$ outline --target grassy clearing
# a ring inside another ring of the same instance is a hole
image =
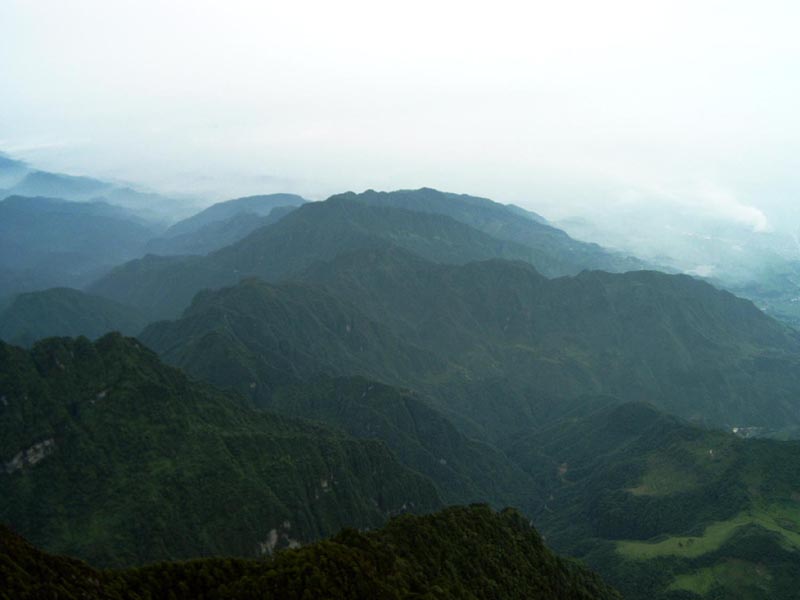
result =
[[[668,458],[657,455],[648,458],[648,467],[639,485],[628,490],[635,495],[668,495],[692,489],[697,485],[697,477],[692,473],[688,473]]]
[[[731,465],[735,457],[735,451],[732,440],[716,434],[708,434],[700,439],[685,443],[672,449],[667,453],[657,452],[648,457],[647,468],[639,484],[627,490],[636,495],[650,495],[663,496],[690,490],[705,482],[712,480],[724,473]]]
[[[617,542],[617,551],[627,559],[642,560],[665,556],[677,556],[687,558],[694,558],[718,549],[731,537],[738,528],[752,524],[758,525],[766,529],[780,534],[786,547],[800,549],[800,506],[793,504],[780,505],[776,504],[763,509],[757,509],[740,513],[730,520],[712,523],[707,526],[702,536],[674,536],[655,542],[625,540]]]
[[[740,560],[729,559],[711,567],[700,569],[694,572],[680,575],[669,585],[668,590],[675,591],[683,590],[704,596],[716,586],[732,589],[740,590],[745,587],[767,587],[771,576],[767,568],[762,565]]]

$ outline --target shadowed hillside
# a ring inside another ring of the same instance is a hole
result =
[[[348,529],[331,539],[296,550],[284,551],[266,562],[225,559],[209,559],[178,563],[163,563],[129,571],[97,571],[78,561],[40,552],[6,529],[0,528],[0,597],[22,600],[56,596],[61,599],[112,600],[166,597],[177,600],[204,598],[248,599],[255,598],[295,599],[316,598],[439,598],[565,600],[612,600],[620,597],[598,577],[579,565],[555,556],[545,547],[536,531],[515,510],[494,513],[483,505],[466,508],[451,508],[432,516],[395,518],[382,530],[364,533]]]

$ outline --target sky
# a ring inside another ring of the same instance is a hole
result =
[[[634,0],[520,2],[418,1],[331,1],[1,0],[0,5],[0,150],[45,169],[135,182],[166,193],[190,192],[215,201],[247,193],[293,191],[318,200],[344,190],[432,187],[513,202],[555,219],[577,216],[600,219],[673,210],[734,223],[757,232],[800,225],[800,103],[800,3],[786,1]]]

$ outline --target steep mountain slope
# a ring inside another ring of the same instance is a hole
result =
[[[0,273],[5,273],[0,282],[0,295],[58,286],[80,287],[116,265],[141,254],[147,241],[154,234],[154,229],[121,208],[101,202],[69,202],[53,198],[12,196],[0,202]]]
[[[25,293],[16,296],[8,308],[0,311],[0,339],[15,345],[30,346],[36,341],[47,337],[60,336],[76,337],[81,335],[94,339],[110,331],[119,331],[128,335],[137,334],[147,323],[147,318],[137,310],[98,296],[86,294],[78,290],[67,288],[54,288],[38,292]]]
[[[646,404],[613,405],[530,432],[508,443],[509,453],[543,485],[549,498],[534,518],[555,547],[583,557],[631,599],[674,598],[795,599],[800,562],[800,499],[800,443],[757,439],[742,439],[732,434],[703,430],[662,414]]]
[[[323,289],[303,284],[270,284],[251,278],[229,288],[198,294],[191,306],[178,321],[153,323],[139,337],[146,345],[159,351],[168,362],[185,367],[190,373],[222,387],[235,385],[262,406],[278,387],[307,380],[321,374],[347,373],[399,382],[406,380],[416,373],[433,373],[443,368],[444,361],[414,346],[399,340],[386,326],[367,318],[351,304],[340,300]]]
[[[535,251],[523,245],[500,240],[445,216],[384,207],[367,206],[362,203],[343,199],[333,199],[325,202],[306,204],[271,226],[258,230],[239,242],[200,259],[166,260],[143,259],[121,266],[89,287],[91,292],[154,312],[165,318],[178,316],[199,290],[234,284],[243,278],[255,276],[270,281],[296,276],[315,262],[358,249],[395,245],[435,262],[462,264],[471,261],[497,257],[530,261],[535,261]]]
[[[306,279],[324,284],[333,293],[356,304],[370,317],[381,315],[400,337],[464,367],[467,383],[454,379],[453,402],[463,402],[466,391],[475,404],[447,406],[493,428],[492,420],[505,419],[510,423],[531,413],[530,395],[538,395],[540,401],[592,393],[612,394],[624,400],[647,400],[672,413],[718,425],[780,427],[798,422],[797,375],[800,342],[796,333],[759,312],[751,303],[692,278],[644,271],[621,274],[586,272],[576,277],[547,280],[526,264],[494,261],[457,266],[431,265],[399,251],[357,252],[309,270]],[[486,409],[487,396],[502,395],[504,415]]]
[[[343,526],[374,527],[400,511],[428,511],[441,505],[432,482],[400,465],[382,442],[357,440],[341,432],[244,407],[240,399],[188,380],[180,371],[162,365],[154,354],[132,340],[111,334],[94,343],[84,339],[53,338],[36,344],[30,352],[0,343],[0,455],[4,469],[0,474],[0,520],[48,550],[65,553],[105,565],[122,565],[156,560],[225,554],[252,556],[335,532]]]
[[[457,266],[433,264],[398,249],[358,251],[311,267],[303,277],[314,285],[285,284],[274,286],[252,282],[200,296],[182,320],[149,328],[141,338],[173,363],[220,386],[240,381],[256,382],[251,395],[270,394],[285,373],[295,373],[299,380],[316,374],[361,375],[423,392],[470,434],[497,438],[559,416],[588,394],[609,394],[626,401],[647,400],[669,412],[710,425],[781,428],[800,424],[800,342],[796,333],[759,312],[752,304],[689,277],[647,272],[620,274],[586,272],[576,277],[548,280],[524,263],[492,261]]]
[[[483,505],[466,508],[451,508],[432,516],[395,518],[382,530],[366,533],[347,530],[332,539],[299,549],[286,551],[266,562],[220,559],[160,564],[129,571],[100,572],[71,559],[42,553],[6,529],[0,527],[0,579],[11,598],[23,600],[57,593],[59,598],[109,599],[167,597],[177,600],[204,598],[248,599],[253,598],[379,598],[394,599],[419,597],[488,599],[493,598],[548,600],[600,600],[620,598],[618,594],[585,568],[553,555],[543,544],[539,535],[520,515],[510,510],[496,515]]]
[[[565,232],[546,223],[540,216],[516,207],[503,205],[484,198],[446,193],[427,188],[416,190],[403,190],[392,192],[377,192],[370,190],[361,194],[348,193],[333,197],[361,202],[373,206],[386,206],[429,213],[445,215],[500,239],[522,244],[535,251],[530,262],[547,277],[578,274],[582,270],[590,269],[617,272],[644,268],[645,264],[634,258],[606,250],[598,245],[578,241],[570,237]]]
[[[434,375],[446,369],[446,361],[397,339],[385,327],[364,317],[360,312],[319,289],[293,284],[275,285],[250,279],[232,288],[199,294],[183,320],[152,324],[139,337],[149,346],[160,349],[165,361],[184,366],[190,374],[223,387],[235,389],[259,406],[284,414],[318,420],[340,427],[356,437],[383,439],[405,465],[432,478],[448,502],[489,501],[497,505],[527,507],[536,493],[532,482],[495,449],[464,437],[447,419],[414,395],[361,378],[330,380],[319,376],[334,373],[358,374],[396,382],[407,381],[420,374]]]
[[[320,377],[309,383],[282,387],[264,401],[266,407],[281,414],[312,419],[340,427],[355,437],[380,439],[386,443],[402,463],[431,478],[436,484],[446,503],[489,502],[496,506],[516,506],[528,512],[534,504],[539,504],[542,496],[534,481],[493,446],[468,438],[458,431],[445,417],[417,395],[359,377],[343,378]]]

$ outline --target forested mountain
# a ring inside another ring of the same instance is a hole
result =
[[[200,294],[181,320],[153,325],[143,332],[141,339],[174,364],[219,385],[240,386],[244,380],[258,383],[246,393],[262,402],[278,384],[319,374],[360,374],[389,383],[410,387],[429,395],[467,431],[494,439],[557,417],[587,394],[609,394],[624,400],[649,400],[666,411],[700,422],[721,426],[783,427],[800,423],[800,342],[796,333],[759,312],[752,304],[689,277],[647,272],[620,274],[587,272],[573,278],[546,279],[525,263],[494,261],[457,265],[436,265],[398,249],[361,250],[309,268],[303,276],[307,284],[270,284],[248,281],[228,289]]]
[[[66,336],[71,337],[84,336],[95,339],[111,331],[119,331],[127,335],[136,335],[149,321],[140,311],[101,297],[92,295],[70,288],[53,288],[47,290],[18,294],[6,309],[0,309],[0,339],[15,345],[29,346],[39,339],[56,336]]]
[[[384,385],[359,377],[334,378],[320,377],[305,383],[281,387],[266,400],[265,407],[280,414],[317,420],[341,428],[356,437],[379,439],[385,442],[403,464],[431,478],[446,503],[457,504],[481,501],[500,507],[515,506],[529,512],[533,506],[539,506],[544,494],[536,481],[507,458],[504,453],[490,444],[469,438],[459,431],[445,415],[436,410],[423,398],[411,392]]]
[[[58,286],[80,287],[103,274],[115,265],[141,255],[147,242],[157,230],[125,209],[102,202],[70,202],[54,198],[13,196],[0,201],[0,296]]]
[[[353,438],[337,430],[247,408],[239,398],[190,381],[181,372],[161,364],[155,355],[133,340],[111,334],[94,343],[84,339],[53,338],[36,344],[30,352],[0,343],[0,509],[0,520],[45,549],[89,560],[96,565],[129,565],[160,560],[215,555],[254,556],[334,533],[344,526],[371,527],[381,525],[389,516],[406,511],[425,512],[442,506],[432,481],[400,465],[383,442]]]
[[[620,596],[585,568],[556,556],[545,547],[540,536],[520,514],[510,510],[498,514],[483,506],[464,508],[451,508],[432,516],[395,518],[382,530],[364,533],[349,529],[331,539],[296,550],[283,551],[268,561],[209,559],[178,563],[164,563],[123,571],[97,571],[78,561],[43,553],[7,529],[0,528],[0,597],[24,600],[56,596],[61,599],[110,600],[157,598],[192,600],[202,598],[299,600],[309,598],[439,598],[563,600],[613,600]]]
[[[147,248],[148,252],[161,255],[206,254],[232,244],[244,238],[251,232],[276,222],[295,208],[307,202],[302,197],[291,194],[271,194],[245,197],[218,203],[196,214],[173,225],[159,237],[150,241]]]
[[[521,260],[550,270],[551,259],[530,245],[498,238],[444,215],[384,206],[375,206],[350,197],[334,197],[324,202],[305,204],[273,225],[255,231],[243,240],[200,259],[192,258],[164,260],[149,257],[123,265],[93,284],[89,289],[95,293],[151,311],[165,318],[178,316],[199,290],[234,284],[243,278],[254,276],[271,282],[297,276],[317,261],[328,261],[338,255],[366,248],[384,247],[388,244],[402,248],[434,262],[458,264],[494,258]],[[508,214],[523,223],[535,223],[529,219]]]
[[[540,272],[547,276],[574,275],[583,270],[602,270],[616,272],[645,268],[645,263],[637,259],[618,253],[611,252],[598,245],[575,240],[561,230],[548,224],[542,217],[514,206],[503,205],[485,198],[441,192],[430,188],[424,188],[417,190],[403,190],[391,192],[377,192],[370,190],[360,194],[348,193],[332,197],[357,201],[373,206],[386,206],[428,213],[445,215],[499,239],[518,243],[535,250],[531,261]]]
[[[110,328],[130,331],[149,321],[137,337],[173,368],[135,341],[111,334],[96,342],[50,338],[29,351],[0,345],[0,499],[0,518],[46,549],[88,559],[96,565],[133,565],[153,560],[216,555],[253,556],[317,539],[347,526],[377,527],[399,512],[427,512],[448,504],[479,502],[516,507],[535,521],[556,549],[584,559],[634,599],[792,598],[800,562],[797,492],[800,487],[800,443],[741,437],[795,435],[800,428],[800,334],[764,315],[753,304],[689,276],[630,270],[643,263],[567,237],[534,214],[484,199],[425,190],[340,195],[316,204],[294,197],[256,197],[222,203],[182,223],[150,245],[196,255],[144,257],[119,266],[88,287],[90,293],[61,289],[19,296],[0,315],[0,337],[26,343],[50,332],[96,336]],[[248,561],[208,561],[103,575],[107,593],[152,593],[151,585],[172,585],[177,598],[223,575],[225,593],[292,594],[299,585],[387,592],[482,597],[511,587],[469,563],[448,563],[415,537],[416,555],[395,538],[349,532],[334,541],[277,556],[266,574]],[[296,569],[322,557],[338,568],[339,580],[318,569],[310,581]],[[482,527],[497,518],[485,509],[448,513]],[[493,546],[467,559],[514,551]],[[407,574],[428,568],[435,579],[415,579]],[[482,574],[473,580],[462,573],[468,564]]]
[[[743,439],[733,434],[696,428],[643,404],[608,405],[588,415],[583,413],[508,441],[508,454],[542,485],[548,500],[533,517],[555,548],[582,557],[601,572],[630,599],[673,598],[796,599],[800,552],[799,503],[797,493],[800,488],[800,443],[757,439]]]

